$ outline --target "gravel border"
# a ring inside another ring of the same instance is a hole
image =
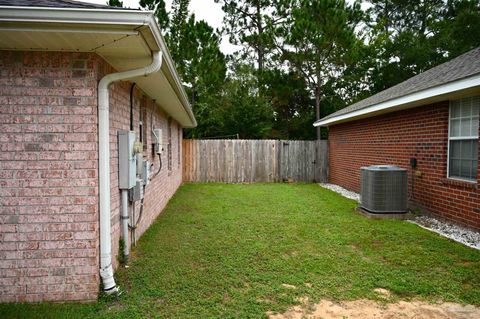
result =
[[[417,225],[422,228],[429,230],[438,234],[442,236],[463,244],[467,246],[475,249],[480,250],[480,233],[452,223],[448,222],[429,216],[417,216],[412,219],[407,221]]]
[[[412,219],[407,221],[420,227],[436,233],[442,236],[453,240],[469,247],[480,250],[480,232],[471,230],[461,226],[445,221],[429,216],[417,216]],[[319,185],[324,188],[331,190],[347,198],[360,202],[360,194],[348,190],[338,185],[326,183],[320,183]]]
[[[319,185],[324,188],[326,188],[340,194],[341,195],[347,198],[360,202],[360,196],[359,194],[352,191],[350,191],[338,185],[334,184],[324,183],[320,183]]]

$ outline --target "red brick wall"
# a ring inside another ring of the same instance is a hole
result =
[[[454,181],[446,178],[447,170],[448,113],[450,104],[446,101],[439,103],[332,126],[329,129],[329,176],[330,182],[358,192],[360,180],[360,167],[379,164],[393,164],[409,169],[409,194],[412,206],[420,207],[426,211],[441,217],[480,230],[480,192],[477,184]],[[412,195],[410,162],[411,157],[416,157],[418,162],[417,170],[423,175],[414,177],[414,191]],[[477,179],[480,183],[480,172]]]
[[[114,70],[95,54],[29,52],[14,52],[0,51],[0,276],[0,302],[24,302],[74,300],[93,300],[97,298],[99,287],[98,189],[97,114],[96,87],[101,76]],[[129,129],[129,97],[130,83],[125,82],[112,85],[111,91],[111,109],[110,122],[111,128],[112,234],[113,254],[118,254],[119,230],[119,203],[117,149],[117,129]],[[181,182],[180,166],[172,165],[172,173],[167,175],[166,152],[163,156],[164,168],[148,187],[146,193],[144,217],[137,233],[137,237],[147,228],[164,207]],[[150,118],[153,113],[153,124],[166,130],[167,116],[146,97],[144,101],[148,110],[146,128],[150,132]],[[177,147],[176,139],[179,127],[173,120],[173,150]],[[135,127],[138,131],[138,104],[135,110]],[[137,89],[135,93],[138,100],[142,93]],[[151,144],[144,156],[151,154]],[[146,135],[150,145],[151,134]],[[158,158],[154,163],[158,168]]]

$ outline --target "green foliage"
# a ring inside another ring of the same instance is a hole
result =
[[[359,41],[355,33],[355,28],[361,15],[359,5],[356,3],[350,7],[342,0],[327,0],[323,1],[309,0],[294,1],[295,5],[292,10],[288,22],[283,29],[285,40],[285,45],[282,49],[282,59],[286,60],[295,69],[302,74],[311,93],[315,97],[316,119],[320,118],[320,106],[322,95],[322,88],[325,83],[335,78],[341,77],[348,64],[355,63],[354,59],[355,47]],[[318,129],[316,138],[320,139],[320,133]]]
[[[199,125],[196,129],[186,131],[188,136],[207,136],[211,133],[218,131],[218,120],[222,116],[216,113],[219,109],[219,102],[226,76],[226,58],[219,49],[220,37],[218,33],[204,21],[197,21],[194,15],[188,13],[189,0],[173,0],[171,10],[167,12],[164,0],[141,0],[141,6],[150,10],[156,10],[156,16],[163,29],[164,35],[172,57],[175,62]]]
[[[124,292],[118,301],[103,299],[94,304],[0,304],[1,319],[17,318],[265,318],[267,311],[281,312],[299,303],[298,298],[308,297],[313,304],[322,299],[338,300],[379,299],[373,289],[383,288],[393,292],[392,302],[407,298],[436,302],[440,300],[480,305],[480,252],[449,240],[405,221],[371,220],[354,212],[355,202],[314,184],[255,184],[245,185],[207,184],[184,184],[170,201],[166,209],[140,239],[137,246],[133,249],[129,267],[116,270],[117,281]],[[293,285],[297,289],[287,289],[283,284]]]
[[[213,137],[237,135],[241,138],[265,138],[271,129],[273,112],[270,105],[263,97],[259,95],[258,82],[249,66],[240,64],[235,66],[234,76],[230,76],[223,85],[221,93],[215,96],[215,101],[211,100],[203,101],[197,104],[197,119],[200,125],[195,129],[187,131],[188,137],[200,138],[205,137]]]
[[[183,59],[178,68],[183,77],[183,79],[187,86],[187,91],[190,97],[190,101],[194,109],[197,103],[207,100],[211,100],[212,97],[217,95],[225,80],[226,74],[226,59],[219,49],[220,38],[208,24],[204,21],[196,22],[195,18],[192,14],[186,24],[185,31],[180,44]]]
[[[449,57],[454,57],[474,48],[480,46],[480,1],[476,0],[448,0],[447,7],[443,9],[443,19],[434,26],[437,34],[439,46],[445,51],[449,53]]]
[[[478,0],[450,0],[446,2],[442,0],[417,0],[413,1],[395,0],[372,0],[373,7],[369,10],[372,42],[374,62],[374,69],[370,76],[371,82],[371,94],[385,89],[480,45],[480,13]]]
[[[142,7],[155,11],[199,123],[197,128],[186,131],[186,137],[210,137],[234,134],[240,134],[246,138],[262,137],[290,139],[317,139],[312,125],[316,118],[322,117],[398,83],[480,45],[480,1],[474,0],[370,0],[371,7],[362,10],[359,2],[337,0],[219,0],[225,13],[223,30],[214,30],[204,21],[198,21],[188,11],[189,0],[174,0],[168,13],[163,0],[141,0]],[[229,36],[231,42],[244,48],[232,56],[226,57],[220,50],[221,33]],[[259,121],[258,125],[250,125],[250,114]],[[253,112],[252,106],[258,106],[259,112]],[[257,80],[245,75],[246,70]],[[246,122],[239,117],[244,114]],[[256,85],[254,94],[251,85]]]
[[[269,138],[282,139],[302,139],[309,140],[315,138],[315,133],[311,126],[315,119],[315,108],[314,101],[311,97],[306,85],[303,77],[294,71],[288,73],[277,70],[270,70],[263,73],[263,80],[265,84],[265,95],[269,100],[274,112],[274,120],[272,128],[268,135]]]
[[[139,4],[143,8],[151,11],[155,11],[155,15],[160,26],[163,31],[164,35],[167,32],[170,21],[166,8],[165,0],[140,0]]]
[[[123,1],[117,0],[108,0],[106,4],[109,6],[122,7],[123,7]]]
[[[256,63],[256,73],[260,76],[265,68],[272,63],[271,58],[271,54],[275,46],[274,39],[274,30],[282,21],[285,17],[278,14],[275,5],[276,1],[266,0],[215,0],[215,2],[222,4],[222,8],[225,13],[224,22],[224,31],[229,37],[231,43],[244,46],[244,48],[241,53],[243,59],[248,59],[252,58]]]
[[[223,116],[223,134],[239,134],[240,138],[264,138],[271,127],[272,119],[272,110],[270,104],[259,94],[257,78],[252,75],[252,71],[250,67],[243,65],[238,65],[235,69],[235,76],[229,78],[225,85],[221,108]]]

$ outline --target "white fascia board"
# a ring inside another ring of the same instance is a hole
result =
[[[328,126],[340,122],[345,122],[354,120],[360,117],[368,117],[368,114],[372,113],[372,116],[379,112],[386,112],[390,109],[394,110],[403,106],[411,106],[415,103],[420,104],[416,106],[422,105],[421,102],[436,97],[480,86],[480,74],[469,77],[413,93],[377,104],[355,111],[337,116],[324,120],[319,120],[312,125],[316,127],[321,126]]]
[[[142,26],[148,26],[156,42],[162,53],[169,72],[174,80],[177,92],[179,92],[179,98],[184,109],[191,120],[191,124],[187,127],[196,127],[197,123],[181,81],[179,77],[170,54],[155,18],[153,11],[149,11],[112,9],[93,9],[71,8],[33,7],[11,6],[0,6],[0,22],[5,22],[44,23],[92,25],[131,26],[136,29]],[[64,32],[65,25],[61,28]]]

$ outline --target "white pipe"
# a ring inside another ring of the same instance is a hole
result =
[[[128,208],[128,190],[126,189],[122,189],[121,192],[121,204],[122,208],[121,213],[121,219],[122,237],[124,241],[124,252],[125,260],[127,261],[129,256],[130,246],[129,240],[128,223],[129,219]]]
[[[111,240],[110,209],[110,165],[109,124],[109,93],[108,88],[110,84],[116,81],[129,79],[141,76],[146,76],[160,70],[162,62],[162,52],[153,52],[152,63],[148,66],[142,68],[121,72],[109,74],[103,77],[98,84],[98,122],[99,156],[99,195],[100,217],[100,272],[105,292],[109,294],[119,292],[113,277]]]

